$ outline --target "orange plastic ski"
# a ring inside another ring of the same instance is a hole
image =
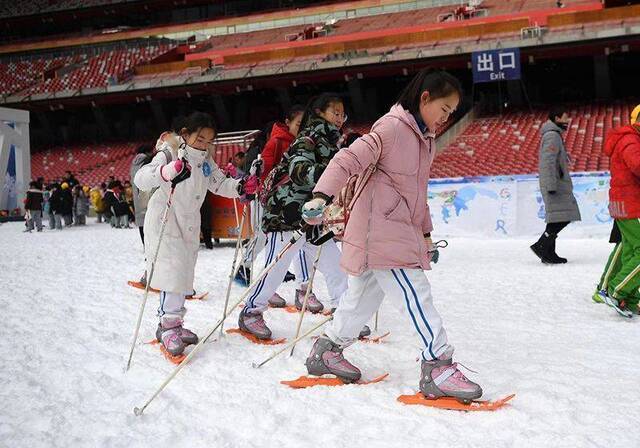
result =
[[[404,404],[415,405],[420,405],[443,409],[465,411],[494,411],[504,406],[509,401],[515,397],[515,393],[495,401],[474,400],[467,404],[459,402],[458,400],[449,397],[434,399],[433,400],[427,399],[419,392],[414,395],[401,395],[397,400]]]
[[[382,340],[388,336],[389,336],[390,332],[387,332],[379,336],[374,337],[368,336],[360,338],[359,337],[359,341],[369,343],[378,343],[382,342]]]
[[[168,360],[172,363],[177,365],[181,363],[187,356],[184,354],[177,355],[173,355],[168,352],[163,345],[159,343],[156,339],[149,341],[144,344],[154,345],[158,345],[161,352],[165,357]]]
[[[286,342],[286,338],[276,339],[269,339],[265,340],[259,339],[252,334],[244,331],[238,328],[227,329],[226,333],[235,333],[239,334],[243,336],[252,342],[257,344],[266,345],[277,345],[282,344]]]
[[[281,381],[280,383],[295,389],[305,388],[317,386],[341,386],[347,384],[365,385],[377,383],[382,381],[390,374],[386,373],[370,380],[360,380],[354,383],[345,383],[336,377],[317,377],[301,376],[294,380]]]
[[[207,292],[201,293],[202,294],[189,295],[185,296],[186,300],[205,300],[209,294],[208,290]]]
[[[299,313],[300,311],[293,305],[289,305],[280,309],[284,309],[287,313]],[[326,316],[331,315],[331,314],[330,310],[325,310],[319,313],[311,313],[314,314],[320,314]],[[309,312],[311,311],[306,310]]]
[[[143,283],[135,281],[128,281],[127,284],[133,287],[138,289],[145,290],[145,286]],[[157,293],[159,293],[159,290],[150,287],[149,290],[149,291]]]

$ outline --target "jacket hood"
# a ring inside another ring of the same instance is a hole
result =
[[[605,143],[604,151],[607,156],[611,156],[620,140],[624,137],[628,135],[636,135],[640,140],[640,130],[631,125],[616,128],[610,131]]]
[[[288,127],[284,123],[276,122],[273,126],[271,132],[270,138],[275,138],[287,141],[292,142],[295,138],[289,131]]]

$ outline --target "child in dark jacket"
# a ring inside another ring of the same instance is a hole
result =
[[[27,217],[26,224],[27,228],[26,231],[30,232],[36,227],[38,232],[42,232],[42,217],[43,193],[40,189],[37,182],[32,181],[26,195],[25,208]]]

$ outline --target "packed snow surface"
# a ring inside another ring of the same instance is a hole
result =
[[[131,411],[149,398],[174,368],[154,346],[142,344],[154,338],[158,296],[150,293],[131,369],[123,373],[143,292],[127,286],[127,280],[139,279],[143,268],[142,249],[137,230],[117,230],[91,222],[87,227],[25,234],[21,223],[0,224],[0,303],[3,327],[0,343],[0,445],[14,447],[347,447],[640,447],[640,316],[626,321],[605,305],[592,303],[591,297],[611,247],[605,238],[573,238],[570,229],[558,238],[558,253],[570,259],[568,265],[543,266],[527,248],[533,241],[522,239],[498,240],[449,237],[449,247],[441,252],[441,260],[428,275],[457,360],[475,371],[467,375],[482,385],[485,398],[494,399],[513,393],[517,395],[510,405],[494,413],[465,413],[399,404],[396,397],[417,391],[420,342],[401,304],[384,302],[380,310],[378,332],[392,332],[381,345],[358,343],[344,351],[347,358],[362,369],[365,379],[387,372],[390,376],[381,383],[363,386],[323,387],[295,391],[278,383],[305,374],[304,361],[313,341],[302,341],[291,358],[285,353],[258,370],[251,367],[278,348],[253,344],[234,333],[205,346],[138,418]],[[234,247],[231,242],[199,253],[195,289],[211,291],[207,301],[187,303],[186,326],[203,335],[221,316]],[[272,309],[264,315],[276,338],[293,336],[298,315]],[[319,274],[315,290],[320,300],[327,297],[323,278]],[[285,283],[279,292],[292,303],[294,286]],[[307,315],[302,326],[306,329],[323,317]],[[235,302],[244,289],[234,284],[230,301]],[[225,328],[238,327],[235,310]]]

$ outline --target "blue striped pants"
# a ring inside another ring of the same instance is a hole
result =
[[[268,300],[276,291],[281,284],[291,263],[297,260],[302,272],[296,272],[297,282],[305,284],[311,274],[311,267],[315,259],[318,248],[307,242],[304,235],[293,246],[289,248],[277,263],[249,292],[245,306],[245,312],[263,312],[268,307]],[[318,264],[318,271],[323,274],[329,294],[329,307],[335,307],[347,289],[347,276],[341,269],[339,265],[341,253],[334,241],[330,240],[325,243]],[[274,261],[277,255],[293,236],[293,232],[269,232],[267,236],[267,242],[264,253],[265,259],[261,268],[266,267]],[[257,278],[258,270],[253,277]]]
[[[434,306],[429,282],[424,271],[417,269],[391,269],[389,270],[369,270],[358,276],[349,275],[347,292],[339,304],[334,314],[334,318],[325,329],[325,333],[334,343],[344,346],[348,345],[356,339],[365,324],[370,321],[385,297],[389,297],[397,308],[402,309],[408,318],[408,322],[415,331],[423,348],[422,356],[424,360],[434,360],[449,348],[446,332],[443,327],[442,318]]]

